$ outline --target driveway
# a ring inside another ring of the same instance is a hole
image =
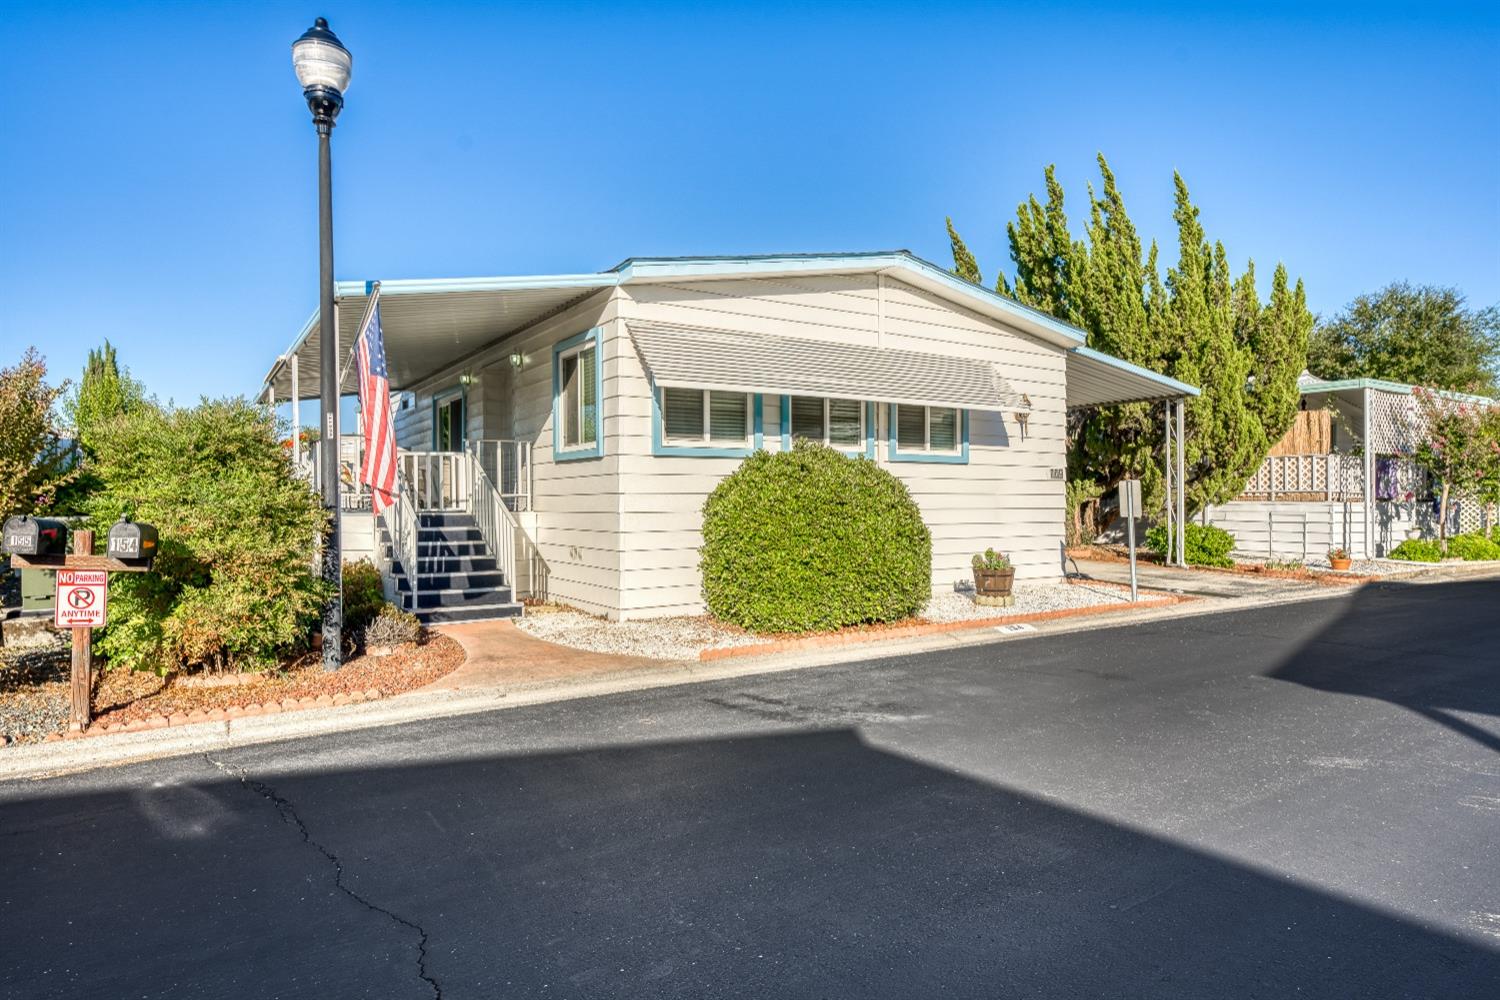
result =
[[[1061,997],[1500,996],[1500,583],[1475,581],[1422,585],[1376,584],[1340,598],[523,708],[0,786],[0,995],[8,997]]]

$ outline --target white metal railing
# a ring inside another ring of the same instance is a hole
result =
[[[394,503],[382,512],[381,519],[392,543],[389,551],[384,544],[376,544],[377,558],[388,601],[401,605],[401,597],[396,588],[392,563],[399,561],[408,584],[411,597],[410,610],[414,612],[419,608],[419,552],[418,548],[419,520],[407,490],[399,490]]]
[[[466,452],[420,451],[400,450],[398,454],[398,471],[417,511],[456,511],[466,508],[472,487],[472,470],[475,466]]]
[[[1335,453],[1268,456],[1247,482],[1241,493],[1241,499],[1353,501],[1362,499],[1364,494],[1364,468],[1362,456]]]
[[[510,511],[527,511],[532,509],[532,474],[530,442],[510,439],[481,439],[470,442],[469,449],[476,454],[481,467]]]
[[[482,537],[504,575],[505,584],[513,588],[517,587],[515,544],[518,526],[509,507],[484,469],[477,449],[462,453],[470,464],[468,475],[469,490],[465,507],[479,528]]]

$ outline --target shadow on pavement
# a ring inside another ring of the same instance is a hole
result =
[[[1453,714],[1457,711],[1500,716],[1500,580],[1472,580],[1420,585],[1421,602],[1409,600],[1409,584],[1374,584],[1363,587],[1350,598],[1346,612],[1267,676],[1323,691],[1374,698],[1404,707],[1499,753],[1500,737]]]
[[[1035,798],[873,749],[848,728],[336,772],[252,775],[264,790],[229,780],[205,761],[202,782],[83,795],[11,795],[0,811],[0,994],[7,997],[118,996],[434,996],[418,975],[418,945],[425,935],[425,970],[447,997],[896,997],[1107,996],[1188,997],[1500,995],[1500,950]]]

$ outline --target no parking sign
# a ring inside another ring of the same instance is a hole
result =
[[[99,627],[105,625],[108,573],[104,570],[80,570],[58,569],[56,575],[55,623],[58,627],[79,628]]]

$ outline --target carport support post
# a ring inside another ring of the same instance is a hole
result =
[[[1364,559],[1374,558],[1373,532],[1374,484],[1375,454],[1371,437],[1371,407],[1372,399],[1371,390],[1367,384],[1361,391],[1362,401],[1363,488],[1362,492],[1364,521]]]
[[[1185,555],[1185,538],[1186,516],[1185,495],[1186,491],[1184,446],[1185,420],[1184,401],[1180,398],[1175,402],[1176,416],[1176,483],[1177,521],[1178,527],[1176,549],[1176,562],[1178,566],[1186,566]]]
[[[300,395],[298,355],[293,351],[290,360],[291,397],[292,448],[295,466],[300,467],[302,463],[301,427],[299,401]]]
[[[71,706],[70,731],[81,732],[86,730],[90,723],[90,709],[92,670],[92,627],[71,627],[71,687],[70,696]],[[81,529],[72,533],[75,554],[93,555],[93,530]]]
[[[1174,469],[1172,419],[1172,404],[1170,400],[1164,403],[1165,446],[1164,451],[1165,475],[1164,479],[1165,491],[1166,520],[1168,529],[1169,552],[1164,553],[1166,563],[1170,565],[1174,560],[1176,534],[1181,530],[1175,519],[1175,507],[1173,499],[1173,475]]]

